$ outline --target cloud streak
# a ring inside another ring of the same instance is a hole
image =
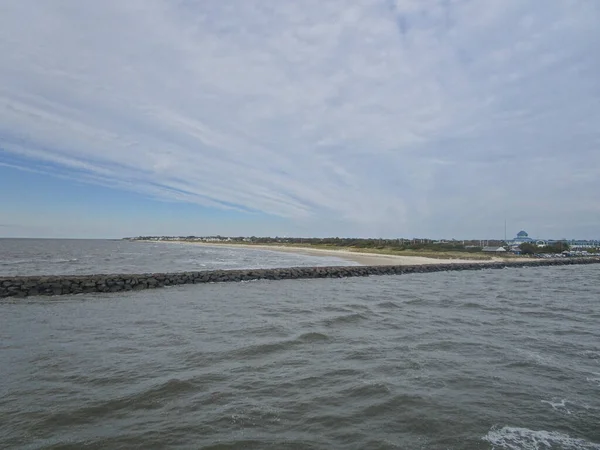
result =
[[[457,234],[463,220],[470,216],[472,232],[485,231],[499,218],[497,209],[514,211],[515,220],[525,219],[524,209],[540,228],[547,221],[563,220],[547,207],[558,204],[563,212],[578,202],[576,214],[600,221],[599,183],[600,59],[594,45],[600,41],[600,8],[595,0],[553,0],[540,4],[509,0],[472,1],[340,0],[291,2],[130,0],[84,3],[73,0],[5,2],[0,11],[0,144],[6,156],[27,160],[30,168],[164,199],[247,212],[267,214],[314,225],[333,219],[345,222],[349,233]]]

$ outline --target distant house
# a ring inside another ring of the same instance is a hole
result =
[[[497,247],[485,246],[487,247],[483,247],[482,250],[484,252],[495,252],[497,253],[506,252],[506,249],[503,247]]]
[[[591,249],[600,247],[600,242],[598,241],[582,240],[572,240],[568,242],[569,245],[571,250]]]

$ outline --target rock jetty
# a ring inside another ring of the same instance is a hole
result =
[[[566,258],[542,260],[522,260],[506,262],[464,263],[420,265],[371,266],[298,267],[273,269],[253,269],[204,271],[173,273],[120,274],[35,276],[16,276],[0,277],[0,298],[12,297],[21,298],[32,296],[73,295],[71,294],[118,292],[148,289],[185,284],[250,281],[255,280],[277,280],[356,277],[378,275],[398,275],[402,274],[491,269],[499,269],[511,267],[563,266],[600,263],[600,258]]]

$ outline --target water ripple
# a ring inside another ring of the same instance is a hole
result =
[[[599,449],[600,387],[600,337],[594,316],[600,314],[600,288],[595,284],[569,289],[571,280],[598,279],[598,267],[574,267],[453,273],[415,274],[411,276],[186,286],[168,290],[68,297],[55,301],[0,301],[0,448],[89,448],[328,449],[344,448],[476,449]]]

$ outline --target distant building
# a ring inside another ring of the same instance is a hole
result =
[[[507,244],[512,245],[519,245],[525,243],[534,243],[535,241],[534,239],[530,238],[527,232],[522,230],[517,234],[516,238],[513,239],[509,241],[507,241]]]
[[[570,240],[572,241],[567,241],[567,242],[572,250],[580,250],[600,248],[600,241],[594,240]]]
[[[487,246],[482,248],[482,252],[495,252],[497,253],[506,252],[506,249],[503,247],[489,246]]]
[[[600,241],[596,240],[569,240],[565,239],[557,240],[552,240],[536,239],[530,238],[526,231],[520,231],[514,239],[505,241],[511,250],[517,247],[521,244],[526,243],[534,244],[538,247],[542,248],[551,245],[562,243],[568,244],[571,250],[582,250],[600,248]]]

